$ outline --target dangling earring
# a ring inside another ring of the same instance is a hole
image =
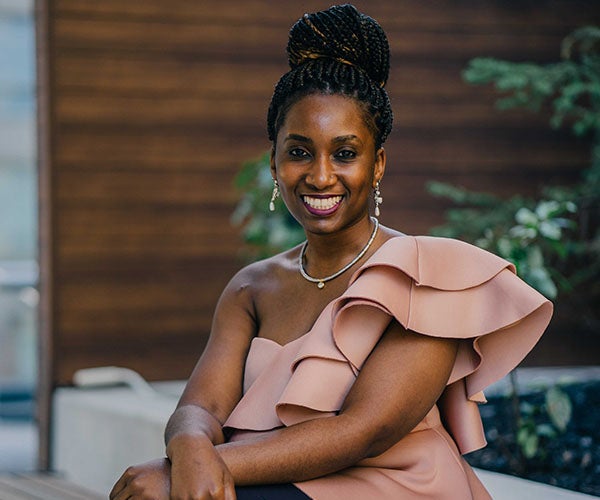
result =
[[[272,193],[272,196],[269,205],[269,210],[272,212],[276,211],[275,210],[275,201],[279,196],[279,190],[278,181],[275,179],[273,179],[274,185]]]
[[[379,205],[383,204],[383,199],[380,192],[380,183],[379,180],[376,184],[374,191],[375,212],[375,216],[378,217],[380,216],[380,212]]]

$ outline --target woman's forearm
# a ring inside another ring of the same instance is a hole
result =
[[[346,415],[316,419],[272,431],[256,437],[219,445],[216,448],[238,485],[279,483],[303,481],[337,471],[353,465],[369,455],[370,435],[365,432],[365,426],[353,418]]]
[[[360,374],[350,390],[338,415],[311,420],[279,429],[245,440],[220,445],[216,447],[237,484],[261,484],[302,481],[338,471],[354,465],[364,459],[380,455],[408,434],[430,411],[445,387],[456,356],[457,343],[451,340],[430,338],[404,330],[397,324],[392,323],[362,367]]]

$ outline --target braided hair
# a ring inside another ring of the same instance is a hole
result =
[[[389,46],[385,33],[377,21],[361,13],[352,5],[347,4],[310,14],[305,14],[291,27],[287,49],[290,70],[282,76],[275,88],[267,115],[267,128],[269,139],[274,142],[290,108],[303,97],[312,94],[339,94],[356,99],[363,110],[365,122],[374,135],[376,148],[379,149],[391,131],[393,118],[390,101],[384,88],[389,74]]]

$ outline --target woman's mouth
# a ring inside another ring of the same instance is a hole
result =
[[[318,197],[305,195],[301,197],[307,209],[310,213],[317,215],[328,215],[334,212],[338,207],[343,197],[340,195],[334,196]]]

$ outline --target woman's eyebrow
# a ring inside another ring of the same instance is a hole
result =
[[[313,142],[310,138],[300,135],[301,134],[290,133],[285,137],[285,141],[293,140],[307,143],[311,143]]]
[[[348,134],[348,135],[339,136],[334,138],[332,142],[335,144],[358,141],[360,142],[360,140],[356,135],[352,134]]]

